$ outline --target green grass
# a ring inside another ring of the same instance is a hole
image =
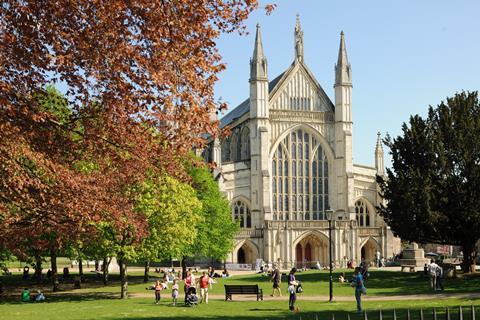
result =
[[[209,305],[201,305],[197,308],[171,307],[169,293],[163,294],[161,305],[153,305],[153,291],[146,291],[145,287],[154,281],[154,277],[149,284],[143,283],[143,274],[139,271],[129,273],[129,293],[147,293],[149,297],[132,298],[125,300],[118,299],[119,287],[118,274],[112,274],[110,286],[104,287],[94,274],[87,272],[87,280],[83,289],[54,295],[47,291],[47,303],[30,303],[24,304],[19,302],[19,293],[23,287],[35,288],[40,287],[44,289],[51,287],[48,283],[36,284],[22,279],[20,274],[2,277],[3,281],[10,296],[0,298],[0,319],[132,319],[270,319],[317,319],[330,319],[333,312],[337,320],[346,320],[348,312],[352,320],[356,319],[354,312],[355,308],[355,301],[327,303],[324,298],[328,295],[328,271],[312,271],[300,273],[296,277],[303,283],[304,293],[299,295],[297,304],[301,310],[300,314],[291,314],[287,309],[288,302],[284,300],[269,300],[257,302],[254,298],[247,301],[230,301],[226,302],[221,299],[211,299]],[[367,318],[371,320],[379,320],[378,309],[384,310],[383,319],[393,320],[392,308],[396,308],[398,319],[406,319],[406,308],[412,309],[412,320],[417,318],[419,308],[425,308],[425,320],[432,320],[431,307],[439,308],[439,319],[444,319],[442,313],[445,307],[469,306],[474,304],[480,307],[480,298],[451,299],[435,299],[435,295],[430,292],[427,279],[420,273],[407,273],[373,270],[367,283],[368,297],[383,297],[389,301],[364,301],[364,308],[372,311]],[[265,297],[271,293],[272,285],[268,278],[256,274],[220,279],[210,292],[211,295],[224,295],[224,284],[248,284],[257,283],[264,291]],[[446,292],[455,293],[480,292],[480,276],[460,279],[449,279],[445,282]],[[334,282],[334,297],[345,297],[353,298],[353,290],[349,285]],[[407,300],[395,301],[394,295],[412,295],[415,294],[433,294],[430,300]],[[60,287],[65,290],[70,290],[73,286],[71,279]],[[311,296],[325,296],[317,301],[312,300]],[[458,314],[453,311],[451,319],[458,320]],[[465,312],[464,320],[470,320],[469,312]],[[286,296],[285,280],[282,284],[283,291]],[[338,277],[340,271],[334,272],[334,280]],[[347,272],[348,278],[352,275]]]
[[[335,312],[335,319],[340,320],[346,319],[348,312],[352,320],[356,319],[354,302],[331,302],[303,301],[299,296],[297,304],[301,311],[299,314],[292,314],[287,309],[287,301],[240,301],[226,302],[218,300],[213,300],[207,305],[201,305],[196,308],[191,308],[182,306],[174,307],[167,300],[158,305],[153,304],[151,299],[130,299],[126,300],[114,299],[102,299],[98,297],[85,296],[63,301],[59,300],[52,302],[23,304],[19,303],[7,304],[0,304],[0,319],[49,319],[54,320],[77,319],[202,319],[295,319],[317,319],[331,319],[331,315]],[[396,308],[398,319],[405,319],[406,308],[410,308],[413,315],[418,313],[419,308],[424,308],[426,319],[431,320],[431,307],[439,308],[439,319],[442,319],[443,308],[447,306],[453,307],[458,305],[469,306],[475,304],[478,308],[480,301],[450,299],[446,301],[433,301],[365,302],[363,307],[367,310],[383,310],[383,319],[389,320],[393,319],[392,309]],[[371,311],[367,314],[369,319],[377,320],[379,316],[377,311]],[[465,320],[470,320],[469,313],[465,311]],[[453,311],[452,320],[459,319]]]
[[[366,284],[369,296],[377,296],[423,294],[427,294],[431,292],[429,285],[428,279],[423,277],[423,273],[406,273],[391,271],[372,271],[371,275]],[[310,271],[297,274],[297,279],[301,281],[304,289],[303,295],[312,296],[322,296],[329,294],[329,273],[325,271]],[[211,294],[224,294],[224,284],[258,284],[266,296],[272,292],[272,284],[269,278],[258,274],[250,274],[252,275],[235,276],[226,279],[220,278],[210,291]],[[444,280],[445,292],[449,293],[460,292],[466,293],[471,292],[478,292],[480,287],[480,277],[468,278],[448,279]],[[341,284],[337,280],[341,272],[347,270],[342,270],[333,273],[333,289],[336,296],[352,296],[353,290],[348,283]],[[145,292],[146,285],[143,281],[143,276],[139,275],[131,274],[130,279],[129,292]],[[104,286],[93,289],[98,292],[117,292],[118,288],[114,286],[105,288]],[[286,292],[286,279],[284,279],[281,285],[283,291]],[[350,271],[346,271],[346,275],[349,280],[354,274]]]
[[[373,270],[366,284],[369,296],[383,296],[425,294],[430,294],[429,282],[421,273],[405,273],[393,271]],[[304,289],[303,296],[325,296],[329,294],[329,273],[325,271],[310,271],[297,274],[297,279],[301,281]],[[220,278],[210,291],[211,294],[224,295],[224,284],[257,284],[263,289],[264,295],[269,295],[272,291],[272,284],[268,277],[256,274],[236,276],[226,279]],[[480,291],[480,276],[450,279],[445,279],[444,284],[446,293],[467,293]],[[110,278],[110,285],[105,287],[93,273],[86,273],[87,281],[84,287],[80,292],[105,293],[119,293],[119,274],[112,274]],[[149,293],[144,289],[156,280],[159,275],[152,273],[150,283],[143,283],[143,272],[129,272],[129,293]],[[340,273],[346,270],[341,270],[333,273],[333,288],[335,296],[349,296],[353,295],[353,289],[346,283],[342,284],[336,281]],[[17,293],[24,287],[32,287],[31,280],[22,280],[20,274],[2,278],[7,287],[16,287]],[[64,289],[69,290],[73,288],[73,273],[71,278],[60,286]],[[286,295],[286,278],[281,285],[283,291]],[[347,270],[346,274],[348,279],[352,277],[352,272]],[[42,288],[48,288],[48,284],[44,283]]]

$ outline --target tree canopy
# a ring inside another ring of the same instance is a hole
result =
[[[218,185],[209,169],[204,165],[195,165],[190,167],[188,171],[192,179],[192,184],[196,191],[197,196],[203,205],[201,213],[202,219],[198,226],[198,233],[195,241],[190,249],[190,254],[197,254],[218,259],[225,259],[228,253],[232,251],[234,237],[239,228],[238,222],[233,221],[229,202],[221,192]]]
[[[408,124],[404,123],[402,127],[402,135],[395,138],[387,136],[384,142],[389,147],[392,158],[392,167],[387,169],[387,177],[378,177],[386,204],[381,209],[381,213],[394,232],[404,239],[421,243],[438,243],[462,246],[464,256],[463,271],[469,271],[475,260],[477,253],[475,245],[480,238],[480,138],[480,106],[477,92],[461,92],[434,107],[430,106],[427,117],[423,118],[418,115],[412,116]]]

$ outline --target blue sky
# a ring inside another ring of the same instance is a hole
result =
[[[265,16],[263,9],[253,14],[246,23],[251,34],[244,36],[233,34],[223,35],[217,43],[228,69],[222,73],[216,88],[216,94],[232,108],[248,97],[249,60],[253,51],[254,29],[257,22],[261,25],[264,49],[269,65],[269,76],[270,80],[285,70],[294,59],[293,34],[296,13],[300,15],[304,35],[305,61],[329,96],[333,100],[334,65],[337,57],[341,29],[345,32],[349,60],[352,66],[353,78],[353,144],[354,163],[374,166],[374,151],[377,132],[399,135],[402,123],[408,121],[410,115],[416,114],[425,115],[429,105],[436,105],[446,97],[462,90],[478,90],[480,86],[480,20],[478,14],[480,10],[480,1],[415,0],[393,1],[346,0],[338,1],[308,0],[271,0],[262,4],[276,2],[278,6],[272,15]],[[385,149],[387,167],[391,161]]]

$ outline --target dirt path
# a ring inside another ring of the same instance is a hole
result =
[[[375,296],[369,296],[368,294],[362,297],[362,301],[388,301],[411,300],[421,300],[444,299],[454,298],[461,299],[480,299],[480,292],[473,293],[442,293],[428,294],[406,295],[397,295]],[[329,296],[304,296],[300,294],[297,295],[298,299],[312,301],[329,301]],[[256,296],[242,295],[233,296],[235,301],[250,301],[256,298]],[[153,294],[141,293],[131,293],[128,297],[137,298],[151,298]],[[353,296],[339,296],[334,298],[335,301],[347,302],[348,301],[355,301],[355,297]],[[264,300],[269,301],[288,300],[288,294],[281,297],[264,296]],[[225,299],[224,295],[214,294],[216,295],[209,295],[209,299]]]

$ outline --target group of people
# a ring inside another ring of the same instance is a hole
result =
[[[224,268],[222,275],[217,274],[211,266],[208,270],[203,272],[201,277],[197,280],[195,274],[190,267],[187,272],[185,278],[183,279],[184,285],[184,301],[186,305],[195,305],[198,303],[202,303],[208,304],[208,292],[209,290],[215,282],[214,278],[219,277],[229,277],[228,271]],[[171,291],[172,303],[175,307],[176,306],[179,293],[179,284],[181,277],[180,272],[178,278],[174,278],[170,280],[169,276],[174,274],[169,271],[168,276],[165,272],[162,281],[158,280],[155,283],[151,288],[155,290],[155,302],[157,305],[160,301],[162,291],[168,290],[168,284],[172,283]],[[200,290],[200,301],[198,301],[197,295],[197,286]]]
[[[356,267],[354,273],[354,278],[350,281],[350,285],[354,288],[357,305],[357,311],[362,312],[361,296],[366,294],[366,289],[365,284],[368,273],[368,268],[365,264],[363,267]],[[292,268],[288,276],[288,285],[287,290],[289,294],[289,311],[299,311],[295,304],[297,297],[297,293],[303,292],[301,282],[296,280],[295,275],[297,271],[297,268]],[[271,281],[273,285],[272,297],[276,296],[281,297],[282,295],[281,288],[281,277],[282,275],[278,267],[275,267],[271,274]],[[342,273],[339,277],[339,282],[343,283],[347,282],[345,273]]]
[[[424,274],[429,277],[430,282],[430,286],[433,291],[442,290],[443,292],[444,288],[443,282],[444,272],[443,268],[439,265],[432,259],[429,265],[425,264],[424,269]]]
[[[21,297],[21,301],[24,302],[29,302],[33,301],[36,302],[40,302],[45,300],[45,295],[40,291],[42,290],[37,290],[36,294],[32,295],[29,289],[27,288],[25,288],[22,292]]]

